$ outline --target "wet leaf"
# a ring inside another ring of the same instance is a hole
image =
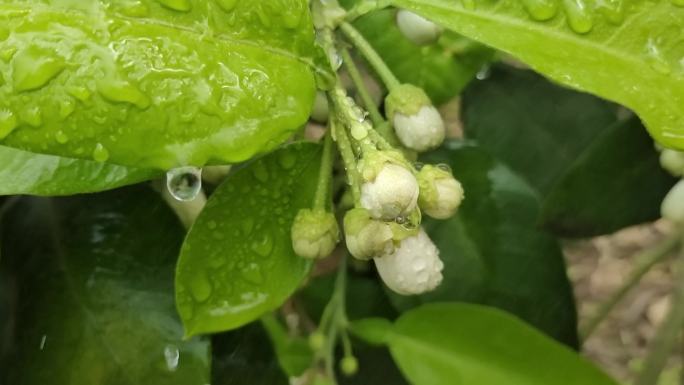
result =
[[[386,342],[399,366],[411,383],[438,385],[467,385],[471,384],[486,385],[552,385],[616,385],[617,383],[575,352],[545,336],[509,314],[495,309],[474,305],[451,303],[425,305],[403,314],[397,321],[386,337]],[[378,333],[387,330],[385,323],[374,323]]]
[[[594,4],[584,0],[565,1],[555,0],[544,1],[500,0],[391,0],[392,4],[409,9],[463,35],[512,54],[538,71],[556,81],[568,86],[587,91],[622,104],[637,112],[655,138],[664,144],[684,149],[684,113],[681,106],[684,102],[684,67],[681,60],[684,56],[684,8],[675,1],[613,1]]]
[[[234,329],[257,319],[263,314],[277,307],[294,292],[309,270],[311,262],[295,255],[291,245],[290,228],[295,215],[300,208],[311,207],[316,186],[321,154],[319,145],[299,143],[290,145],[252,163],[229,176],[210,198],[205,208],[191,229],[182,248],[176,276],[176,295],[179,311],[184,323],[187,336]]]
[[[160,173],[154,170],[133,168],[92,161],[31,153],[7,147],[0,146],[0,164],[4,165],[0,169],[0,195],[17,195],[21,194],[45,196],[69,195],[102,191],[140,182],[160,176]]]
[[[140,167],[167,169],[184,165],[201,166],[209,162],[238,162],[274,148],[281,143],[308,118],[314,94],[313,55],[313,30],[307,0],[203,1],[166,1],[148,0],[130,1],[0,0],[0,17],[3,21],[0,36],[0,139],[4,145],[34,152]]]
[[[8,213],[2,235],[3,269],[14,277],[16,295],[14,312],[16,319],[9,359],[0,371],[0,378],[14,385],[47,384],[81,385],[86,384],[191,384],[204,385],[209,381],[209,342],[200,339],[182,340],[182,325],[174,310],[173,291],[173,273],[183,229],[156,193],[143,186],[103,194],[56,199],[24,198]]]

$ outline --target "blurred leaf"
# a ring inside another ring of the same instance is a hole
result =
[[[426,46],[418,46],[405,37],[396,25],[396,10],[387,9],[371,13],[355,21],[354,25],[373,46],[400,81],[410,83],[423,88],[428,94],[436,105],[442,104],[460,93],[463,89],[487,63],[493,60],[493,50],[451,32],[445,32],[439,42]],[[358,0],[344,0],[342,4],[348,7],[358,2]]]
[[[684,110],[680,107],[684,101],[684,67],[681,62],[682,58],[681,31],[684,27],[684,10],[679,1],[613,1],[588,4],[576,1],[549,2],[510,0],[472,0],[464,1],[442,0],[390,0],[391,5],[409,9],[447,28],[483,43],[511,54],[537,71],[564,85],[593,93],[626,106],[637,112],[655,138],[666,145],[684,149]]]
[[[314,353],[309,346],[307,339],[300,337],[289,335],[287,330],[273,314],[266,314],[261,319],[262,324],[267,332],[274,347],[278,361],[281,367],[289,377],[299,376],[312,365],[314,357]]]
[[[101,194],[58,199],[24,198],[6,215],[2,237],[3,269],[16,277],[16,321],[12,348],[7,365],[0,373],[11,385],[49,384],[72,385],[95,384],[162,384],[205,385],[209,378],[209,346],[207,341],[199,339],[182,341],[182,326],[174,310],[173,295],[173,274],[176,256],[183,236],[183,229],[156,193],[144,186]]]
[[[0,146],[0,164],[4,165],[0,169],[0,195],[17,195],[21,194],[45,196],[68,195],[96,192],[115,188],[155,178],[161,175],[159,171],[144,169],[124,167],[106,163],[31,153],[7,147]]]
[[[541,195],[545,213],[544,223],[562,235],[587,236],[608,233],[623,227],[657,218],[661,201],[675,180],[660,168],[652,141],[635,118],[626,123],[617,116],[618,107],[601,99],[557,86],[530,71],[498,66],[488,79],[473,84],[464,94],[464,122],[467,137],[473,139],[527,180]],[[564,197],[558,203],[549,202],[550,195]]]
[[[176,275],[176,294],[178,309],[186,329],[186,335],[224,331],[236,328],[260,318],[263,314],[276,308],[295,291],[310,269],[311,262],[295,255],[291,245],[290,228],[295,215],[300,208],[311,207],[317,182],[321,155],[320,146],[309,143],[300,143],[287,146],[231,174],[213,194],[187,236],[181,252]]]
[[[575,236],[595,235],[616,231],[628,225],[651,221],[660,217],[660,203],[677,180],[660,167],[658,154],[654,149],[654,145],[638,119],[634,117],[626,121],[616,123],[603,132],[569,168],[564,176],[550,192],[543,203],[541,221],[545,226],[560,234]]]
[[[213,357],[211,385],[289,385],[288,378],[280,367],[273,350],[272,344],[263,328],[255,322],[230,332],[218,334],[212,337]]]
[[[576,312],[572,290],[566,274],[563,255],[557,241],[550,235],[535,226],[540,205],[533,190],[522,180],[480,148],[455,142],[425,158],[431,163],[445,163],[451,166],[455,176],[464,186],[466,198],[457,215],[446,221],[427,220],[424,226],[440,250],[445,265],[443,283],[434,291],[420,296],[406,297],[395,295],[390,296],[400,309],[406,309],[427,302],[460,301],[494,306],[509,311],[558,340],[573,347],[578,345]]]
[[[617,383],[576,353],[540,333],[507,313],[494,309],[473,305],[450,303],[425,305],[401,315],[391,330],[387,343],[393,356],[408,379],[414,384],[447,385],[550,385],[616,385]]]

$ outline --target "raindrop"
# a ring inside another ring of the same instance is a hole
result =
[[[274,246],[274,241],[272,237],[267,233],[263,233],[259,239],[252,242],[251,247],[252,251],[261,256],[266,257],[270,255],[273,250]]]
[[[588,5],[585,2],[585,0],[563,0],[568,23],[571,29],[578,34],[584,34],[589,32],[593,27],[593,22]]]
[[[341,67],[343,63],[343,59],[339,53],[335,51],[336,52],[331,52],[329,55],[329,59],[333,70],[337,71]]]
[[[40,89],[64,70],[65,66],[63,59],[57,56],[55,52],[48,51],[31,46],[19,52],[12,62],[13,66],[13,75],[14,87],[16,91],[30,91]]]
[[[485,65],[477,72],[476,77],[477,80],[485,80],[489,78],[491,74],[491,68],[489,65]]]
[[[190,291],[195,301],[200,302],[204,302],[209,299],[213,290],[212,286],[208,279],[205,272],[201,271],[193,276],[190,282]]]
[[[555,0],[522,0],[524,6],[527,11],[532,18],[532,19],[540,21],[548,20],[552,18],[556,15],[558,9],[557,4]]]
[[[63,144],[67,143],[69,139],[67,135],[61,130],[55,134],[55,139],[59,144]]]
[[[164,349],[164,356],[166,363],[167,369],[172,372],[176,371],[178,367],[180,355],[180,352],[177,346],[173,345],[167,345]]]
[[[176,200],[183,201],[191,201],[195,199],[202,189],[201,168],[189,166],[190,167],[182,167],[173,169],[167,172],[166,179],[167,188],[169,192]]]
[[[97,144],[92,154],[93,159],[98,162],[104,162],[108,160],[109,158],[109,152],[101,143],[97,143]]]

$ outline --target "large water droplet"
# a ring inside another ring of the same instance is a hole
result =
[[[93,159],[98,162],[104,162],[108,160],[109,158],[109,152],[101,143],[97,143],[94,150],[93,149],[92,155]]]
[[[195,199],[201,191],[202,183],[201,174],[202,170],[200,168],[189,166],[191,167],[182,167],[173,169],[167,172],[166,179],[167,188],[170,194],[176,199],[180,201],[191,201]]]
[[[180,356],[180,352],[177,346],[173,345],[167,345],[164,349],[164,357],[168,371],[174,372],[177,370],[179,363]]]
[[[20,92],[36,90],[44,86],[64,70],[65,66],[63,59],[56,55],[56,53],[32,46],[30,46],[17,54],[12,60],[13,72],[13,81],[15,90]]]
[[[129,103],[134,105],[142,109],[148,108],[151,102],[149,98],[138,89],[127,81],[110,79],[106,79],[97,82],[97,90],[104,98],[112,102]]]
[[[251,283],[258,285],[264,283],[264,278],[261,269],[259,265],[255,263],[251,263],[242,269],[241,272],[243,279]]]
[[[558,6],[556,0],[522,0],[522,2],[530,16],[535,20],[542,21],[547,20],[552,18],[556,15],[558,10]]]
[[[69,139],[67,135],[61,130],[59,130],[55,135],[55,140],[60,144],[65,144],[67,143]]]
[[[18,123],[17,119],[14,113],[10,110],[0,109],[0,140],[5,138],[17,127]]]
[[[288,170],[294,167],[297,161],[297,157],[294,153],[287,151],[282,151],[278,156],[278,161],[282,168],[286,170]]]
[[[212,286],[205,272],[201,271],[203,272],[199,272],[193,276],[190,282],[190,291],[195,301],[200,302],[204,302],[208,300],[213,290]]]
[[[593,20],[591,14],[591,10],[584,0],[563,0],[566,15],[568,24],[573,31],[579,34],[584,34],[590,32],[593,27]]]
[[[266,232],[263,232],[258,239],[252,242],[251,247],[252,251],[263,257],[269,256],[273,250],[274,246],[274,242],[272,237]]]

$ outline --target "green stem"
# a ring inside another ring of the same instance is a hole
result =
[[[371,12],[377,11],[385,8],[390,7],[391,1],[387,0],[365,0],[357,4],[351,9],[347,13],[344,19],[350,22]]]
[[[380,113],[369,91],[359,70],[349,52],[346,48],[342,48],[340,51],[347,70],[363,102],[366,109],[369,113],[371,120],[375,126],[384,122],[384,118]]]
[[[401,84],[380,56],[370,44],[352,25],[347,22],[343,22],[340,26],[341,30],[350,41],[361,53],[367,60],[377,73],[390,91],[396,88]]]
[[[334,154],[331,134],[329,129],[323,140],[323,151],[316,192],[314,203],[314,209],[326,209],[329,202],[329,196],[334,158]]]
[[[333,293],[324,311],[324,315],[328,314],[330,318],[329,328],[326,334],[326,345],[324,361],[326,372],[329,378],[334,379],[335,351],[336,343],[341,330],[344,332],[347,326],[346,307],[346,276],[347,272],[346,257],[343,257],[338,267]]]
[[[611,296],[607,301],[603,303],[580,331],[582,341],[585,341],[596,329],[612,310],[639,282],[648,271],[656,264],[666,257],[677,248],[681,241],[679,236],[675,236],[666,239],[653,248],[647,250],[643,252],[636,258],[638,262],[636,267],[631,273],[622,286],[615,292]]]
[[[684,326],[684,249],[680,253],[675,279],[676,285],[672,300],[672,306],[670,311],[657,331],[645,362],[644,367],[634,385],[650,385],[657,384],[661,373],[666,364],[670,354],[678,340],[678,336]]]
[[[331,121],[331,127],[333,130],[336,140],[345,168],[356,207],[360,205],[360,199],[361,195],[360,188],[361,178],[356,167],[356,160],[350,140],[347,136],[346,131],[334,117]]]

